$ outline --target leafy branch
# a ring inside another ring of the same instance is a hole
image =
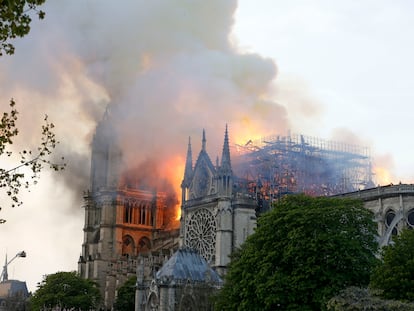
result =
[[[49,121],[46,114],[42,127],[41,136],[41,142],[35,151],[24,149],[18,153],[19,160],[19,164],[11,168],[0,168],[0,188],[4,188],[6,193],[10,198],[12,202],[11,207],[19,206],[23,203],[19,198],[19,194],[22,187],[28,189],[31,185],[35,185],[40,177],[41,172],[46,166],[55,171],[59,171],[64,169],[66,165],[62,156],[60,163],[52,162],[49,157],[59,142],[57,141],[54,131],[54,124]],[[6,148],[13,143],[13,139],[18,135],[19,131],[16,124],[18,112],[15,108],[15,103],[13,99],[10,102],[11,112],[4,112],[0,122],[0,157],[5,155],[10,158],[14,153]],[[5,219],[0,219],[0,223],[4,223]]]
[[[45,2],[44,0],[0,0],[0,57],[5,53],[10,55],[14,54],[15,49],[13,44],[7,41],[18,37],[22,37],[28,34],[30,30],[30,24],[32,20],[29,14],[32,11],[36,13],[39,19],[43,19],[45,16],[45,12],[37,8]]]

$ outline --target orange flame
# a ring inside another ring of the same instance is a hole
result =
[[[386,185],[391,183],[393,179],[393,177],[389,170],[383,167],[374,167],[373,170],[373,172],[375,176],[376,183],[380,185]]]
[[[177,204],[175,208],[176,210],[176,220],[179,220],[181,216],[181,184],[184,173],[185,165],[185,159],[181,156],[177,155],[168,159],[164,164],[165,166],[163,171],[165,172],[167,178],[173,186],[177,196]]]

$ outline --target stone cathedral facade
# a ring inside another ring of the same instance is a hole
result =
[[[118,288],[131,276],[137,276],[136,299],[135,310],[211,310],[208,296],[220,287],[230,260],[230,255],[235,248],[239,247],[254,230],[256,226],[257,198],[239,188],[239,181],[233,171],[229,143],[229,133],[226,126],[221,157],[213,164],[207,152],[206,133],[202,133],[202,146],[194,164],[191,141],[189,141],[181,188],[181,217],[179,223],[174,223],[176,206],[167,193],[134,180],[135,171],[123,171],[122,152],[118,145],[110,115],[108,111],[97,127],[92,143],[91,169],[89,190],[84,195],[85,218],[82,251],[78,264],[78,271],[81,276],[99,282],[103,300],[102,309],[111,310],[115,302]],[[389,244],[393,237],[404,228],[414,228],[414,185],[399,184],[380,187],[342,194],[337,196],[363,199],[365,207],[374,212],[378,227],[379,242],[381,246]]]
[[[252,234],[256,226],[256,215],[257,201],[251,197],[234,192],[235,179],[232,168],[229,144],[229,135],[226,127],[221,160],[217,160],[214,166],[206,150],[206,136],[204,130],[202,137],[202,147],[193,166],[191,142],[189,140],[185,168],[182,184],[180,231],[180,248],[164,264],[151,279],[145,279],[146,270],[145,258],[141,258],[138,267],[138,279],[136,295],[136,311],[147,310],[211,310],[210,300],[208,296],[222,285],[222,278],[225,274],[233,250],[244,242],[248,235]]]
[[[226,127],[221,158],[221,162],[214,165],[207,154],[205,133],[203,130],[202,148],[193,168],[191,144],[189,142],[184,177],[182,183],[182,201],[180,235],[181,244],[192,249],[196,249],[220,275],[224,275],[226,268],[229,263],[231,252],[242,244],[248,235],[252,234],[256,226],[256,214],[257,202],[250,197],[241,195],[235,192],[234,182],[235,178],[232,170],[228,132]]]
[[[186,164],[182,183],[181,208],[181,220],[174,225],[175,214],[171,212],[177,207],[172,205],[167,193],[131,181],[129,172],[122,171],[122,153],[118,145],[110,114],[108,111],[97,127],[92,143],[90,182],[89,190],[84,195],[85,220],[84,227],[84,240],[78,264],[78,271],[81,276],[98,282],[103,299],[103,308],[110,311],[115,303],[118,288],[131,276],[140,275],[138,310],[149,310],[150,304],[160,310],[166,310],[166,301],[174,306],[172,310],[180,310],[185,305],[200,309],[196,305],[200,300],[198,296],[221,285],[221,277],[225,274],[231,252],[243,242],[256,226],[256,201],[249,197],[239,196],[234,191],[234,178],[231,164],[228,132],[226,127],[221,158],[214,166],[206,150],[206,137],[203,130],[202,147],[194,166],[190,142],[188,146]],[[174,267],[188,265],[184,272],[178,273]],[[170,287],[169,291],[161,290]],[[185,285],[185,289],[177,285]]]
[[[179,231],[178,226],[172,226],[172,211],[176,208],[170,204],[166,193],[134,183],[125,183],[121,173],[122,161],[122,154],[117,144],[117,140],[112,127],[110,114],[107,113],[97,127],[92,143],[91,171],[90,176],[90,188],[84,195],[85,220],[84,225],[84,241],[82,245],[82,252],[78,262],[78,272],[82,277],[98,282],[104,302],[103,308],[111,310],[116,297],[116,290],[131,276],[136,274],[137,259],[139,255],[151,254],[151,264],[156,269],[162,265],[165,256],[170,256],[174,250],[178,249]]]

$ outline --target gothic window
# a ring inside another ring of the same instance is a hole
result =
[[[190,295],[186,294],[182,298],[179,310],[182,311],[189,311],[196,310],[194,300]]]
[[[210,176],[206,166],[200,166],[198,170],[196,171],[195,176],[193,182],[193,189],[196,196],[197,197],[201,197],[207,195],[209,190],[210,184]]]
[[[141,211],[140,224],[146,224],[146,215],[147,205],[146,207],[145,205]]]
[[[146,225],[151,225],[151,218],[152,218],[150,206],[145,204],[140,204],[137,214],[137,224]]]
[[[124,223],[132,223],[133,221],[133,206],[128,202],[127,201],[124,205]]]
[[[155,311],[159,310],[158,304],[158,300],[156,294],[152,292],[148,300],[147,306],[147,310],[150,311]]]
[[[190,248],[197,250],[201,256],[202,256],[208,261],[206,262],[211,262],[214,258],[215,253],[216,235],[216,226],[215,219],[212,213],[206,209],[200,209],[186,216],[185,225],[186,234],[185,239],[185,245]]]
[[[124,203],[123,222],[129,224],[145,225],[150,226],[152,223],[153,216],[152,215],[150,206],[144,203],[142,203],[138,205],[137,202],[130,202],[128,201]]]
[[[413,209],[409,211],[407,217],[407,223],[409,227],[410,228],[414,228],[414,209]]]
[[[392,222],[396,215],[394,211],[393,210],[389,210],[386,214],[385,219],[385,223],[387,228],[389,228],[392,223]],[[396,226],[394,226],[394,228],[392,230],[392,235],[397,235],[398,232]]]
[[[150,250],[151,246],[150,240],[148,238],[144,237],[140,239],[138,243],[139,251],[140,252],[148,252]]]
[[[123,237],[122,244],[122,255],[134,255],[134,247],[135,249],[134,241],[132,237],[128,235],[127,235]]]

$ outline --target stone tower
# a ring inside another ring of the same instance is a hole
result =
[[[189,140],[184,176],[181,187],[182,191],[181,221],[180,240],[181,245],[198,251],[206,260],[220,275],[224,275],[230,260],[230,254],[236,247],[240,246],[256,227],[256,217],[255,210],[257,203],[253,198],[243,195],[234,191],[234,177],[231,164],[228,129],[226,125],[221,161],[214,166],[206,150],[206,138],[204,130],[202,137],[202,147],[194,167],[192,163],[192,155],[191,144]]]
[[[157,189],[153,189],[131,182],[126,181],[125,175],[129,175],[127,179],[131,181],[131,176],[136,172],[121,171],[123,167],[121,152],[110,115],[107,111],[103,119],[97,127],[92,143],[90,190],[84,194],[85,205],[84,241],[82,245],[82,252],[78,264],[78,271],[81,276],[98,282],[104,299],[104,307],[109,310],[114,302],[117,288],[130,276],[136,273],[138,255],[167,249],[169,252],[178,247],[178,237],[179,231],[171,226],[170,211],[176,207],[170,205],[165,194]]]

